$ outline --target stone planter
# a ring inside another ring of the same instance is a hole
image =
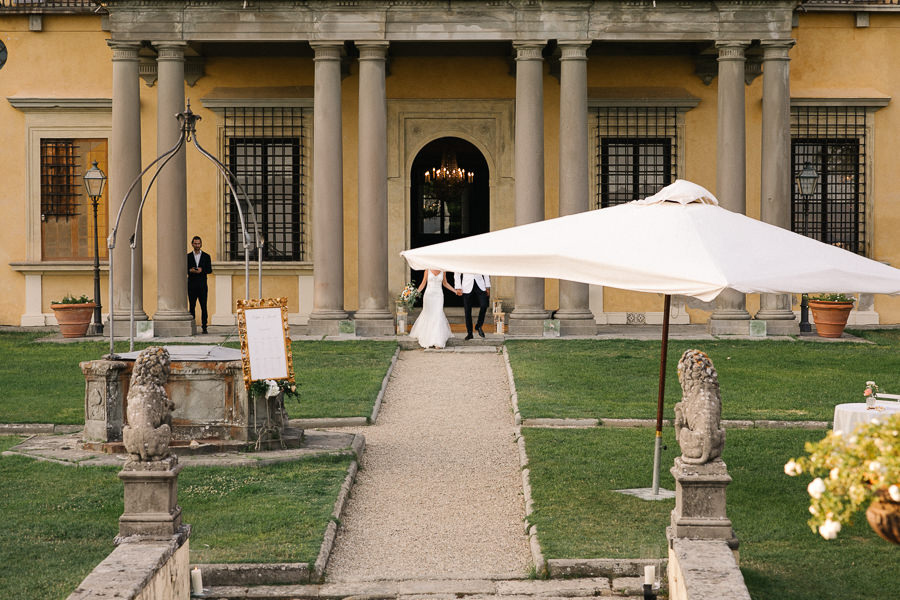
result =
[[[68,338],[77,337],[84,337],[92,320],[92,316],[96,305],[92,302],[87,303],[71,304],[51,304],[51,309],[53,310],[63,336]]]
[[[867,510],[866,515],[870,527],[882,538],[894,544],[900,545],[900,503],[892,501],[884,490],[881,490],[876,498],[872,501]]]
[[[809,299],[808,304],[809,308],[812,312],[813,320],[816,326],[817,333],[820,337],[833,338],[837,338],[841,337],[847,322],[850,313],[854,305],[853,302],[844,302],[815,300]]]

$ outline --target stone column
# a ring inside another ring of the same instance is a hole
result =
[[[186,172],[185,148],[183,146],[160,172],[156,185],[157,205],[157,293],[158,307],[153,317],[154,325],[154,335],[158,337],[179,336],[189,336],[195,334],[195,323],[188,310],[186,256],[188,246]],[[180,134],[180,122],[175,116],[185,110],[184,77],[184,42],[160,42],[155,44],[158,52],[157,62],[158,72],[157,154],[161,155],[175,145]]]
[[[108,219],[110,230],[115,224],[115,220],[128,188],[141,171],[141,131],[139,77],[138,72],[140,43],[123,43],[108,41],[113,52],[112,65],[113,90],[112,95],[112,130],[108,155],[109,173],[108,199],[109,203]],[[113,288],[113,306],[107,307],[116,321],[128,323],[130,319],[131,303],[131,258],[130,237],[134,233],[143,186],[139,183],[135,187],[122,213],[117,233],[116,246],[112,251],[114,264],[113,281],[109,283]],[[134,253],[134,318],[145,322],[148,318],[143,308],[142,233],[138,228]],[[127,335],[129,331],[118,328],[119,335]]]
[[[763,52],[762,146],[761,163],[761,221],[790,230],[791,188],[792,183],[790,141],[790,110],[789,51],[795,40],[762,41]],[[761,294],[761,308],[756,315],[756,319],[765,320],[767,333],[799,335],[799,326],[791,307],[791,294]]]
[[[388,296],[388,266],[387,145],[386,135],[387,115],[385,81],[387,42],[358,42],[359,58],[359,115],[358,170],[358,257],[359,307],[355,315],[357,335],[370,336],[395,334]]]
[[[746,162],[744,72],[746,42],[718,42],[718,100],[717,161],[717,197],[722,207],[740,214],[746,214]],[[709,320],[709,331],[713,334],[748,334],[750,316],[746,309],[745,295],[728,288],[716,298],[716,307]]]
[[[516,53],[516,112],[515,135],[515,225],[521,225],[544,220],[544,214],[543,58],[541,53],[546,42],[540,41],[514,42]],[[544,307],[544,281],[540,278],[528,278],[518,277],[515,282],[515,306],[509,321],[509,334],[543,335],[543,321],[549,314]]]
[[[343,277],[342,148],[341,61],[343,44],[333,42],[311,43],[315,53],[313,169],[312,239],[314,266],[314,302],[308,325],[308,333],[315,335],[333,335],[339,333],[339,322],[348,316],[343,307],[344,294]]]
[[[560,62],[560,105],[559,150],[559,216],[574,214],[589,210],[589,186],[587,100],[587,52],[590,42],[561,42],[559,46],[561,51]],[[559,286],[559,310],[555,313],[560,322],[560,335],[595,335],[597,330],[593,315],[589,307],[589,285],[560,279]]]

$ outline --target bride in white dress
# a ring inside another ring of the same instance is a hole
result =
[[[442,286],[455,293],[454,288],[448,283],[445,272],[429,269],[418,288],[419,292],[425,287],[423,298],[423,309],[410,330],[410,337],[417,338],[420,346],[424,348],[432,347],[443,348],[451,335],[449,323],[443,311],[443,297]]]

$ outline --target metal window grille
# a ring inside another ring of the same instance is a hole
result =
[[[814,192],[808,196],[802,195],[797,185],[792,186],[791,213],[792,231],[863,255],[866,250],[865,198],[866,194],[866,109],[862,107],[795,107],[792,111],[791,133],[792,175],[794,179],[808,164],[820,175]]]
[[[308,112],[302,108],[286,107],[260,108],[229,108],[225,110],[225,162],[253,204],[260,230],[265,240],[263,259],[267,261],[296,261],[305,260],[306,169],[308,160],[305,154]],[[239,215],[225,185],[225,192],[225,216],[226,248],[229,260],[240,260],[244,257]],[[247,205],[242,207],[251,237],[252,235],[251,219]]]
[[[79,158],[77,153],[75,140],[67,139],[41,139],[41,210],[42,218],[53,217],[69,218],[77,215],[80,201],[82,185],[78,172]]]
[[[596,146],[597,166],[595,170],[597,179],[595,205],[602,208],[635,200],[651,195],[675,179],[677,171],[677,109],[670,107],[611,107],[596,109],[598,122]]]

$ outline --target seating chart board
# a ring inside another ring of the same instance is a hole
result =
[[[287,298],[282,298],[238,300],[237,310],[244,382],[248,390],[252,381],[288,379],[293,382],[294,378],[291,344],[287,315]]]

